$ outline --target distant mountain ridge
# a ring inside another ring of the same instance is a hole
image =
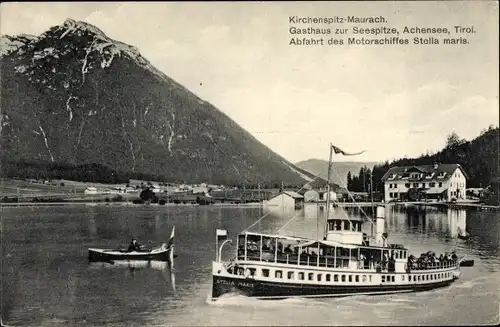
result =
[[[347,175],[349,171],[353,175],[357,175],[362,167],[366,166],[367,168],[372,169],[376,162],[333,162],[332,167],[331,178],[331,182],[339,185],[344,187],[347,186]],[[299,167],[313,174],[317,175],[326,180],[328,176],[328,161],[319,159],[309,159],[295,163],[295,166]]]
[[[142,56],[137,48],[109,38],[98,27],[69,19],[62,24],[51,28],[39,36],[2,36],[0,44],[1,79],[8,82],[1,83],[0,152],[2,162],[44,165],[70,165],[99,164],[124,173],[155,175],[169,181],[275,185],[302,185],[314,176],[301,170],[268,148],[214,106],[198,97],[157,69]]]

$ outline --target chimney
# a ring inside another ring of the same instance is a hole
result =
[[[439,163],[435,162],[434,164],[434,168],[435,170],[438,169],[439,165]]]
[[[383,206],[377,206],[376,209],[376,228],[375,243],[379,246],[383,246],[384,242],[383,237],[383,235],[385,231],[385,207]]]

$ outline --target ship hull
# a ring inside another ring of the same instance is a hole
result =
[[[212,299],[216,299],[225,294],[229,293],[264,299],[276,299],[294,297],[340,297],[356,295],[377,295],[397,293],[425,291],[448,286],[454,281],[453,279],[441,281],[433,283],[423,284],[393,285],[360,285],[356,286],[338,285],[317,285],[294,283],[281,283],[270,281],[264,281],[247,278],[243,279],[239,278],[213,275],[213,280]]]

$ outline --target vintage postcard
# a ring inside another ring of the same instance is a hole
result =
[[[172,2],[11,2],[0,4],[0,326],[209,326],[456,325],[498,324],[500,307],[499,132],[499,1],[422,1]]]

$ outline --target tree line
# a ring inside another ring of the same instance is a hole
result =
[[[143,172],[131,172],[119,171],[105,164],[98,163],[78,164],[49,162],[38,160],[21,160],[17,161],[5,159],[0,162],[0,177],[6,178],[29,179],[63,179],[84,182],[110,184],[125,184],[129,183],[131,179],[155,181],[159,182],[163,184],[168,183],[180,184],[187,183],[200,183],[204,181],[188,181],[178,180],[169,176],[145,173]],[[236,187],[239,189],[268,189],[272,188],[277,189],[281,188],[282,184],[277,182],[259,183],[246,183],[239,181],[234,181],[226,186],[231,188]],[[296,189],[302,187],[302,185],[290,184],[283,184],[285,189]]]

